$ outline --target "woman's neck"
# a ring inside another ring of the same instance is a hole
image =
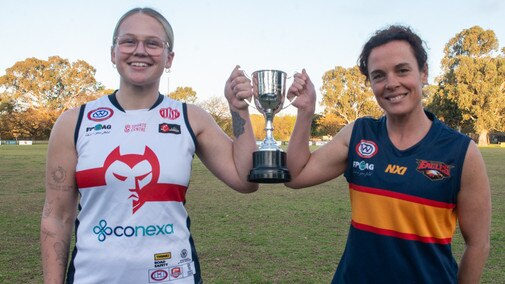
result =
[[[403,150],[407,149],[415,145],[425,137],[431,127],[432,122],[426,115],[423,108],[418,108],[413,113],[403,116],[393,116],[387,115],[387,130],[389,138],[396,148]]]
[[[159,96],[159,91],[158,86],[154,86],[150,87],[126,86],[122,85],[119,89],[116,94],[118,102],[124,110],[148,109],[152,107],[155,103]]]

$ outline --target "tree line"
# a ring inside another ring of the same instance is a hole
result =
[[[451,127],[468,134],[473,133],[478,134],[480,146],[488,143],[488,134],[494,132],[505,132],[505,48],[499,49],[498,41],[493,30],[485,30],[477,25],[458,33],[446,43],[444,50],[444,56],[441,62],[442,72],[435,79],[434,83],[424,88],[424,106]],[[54,122],[63,111],[112,92],[95,79],[96,68],[81,60],[71,62],[56,55],[45,60],[30,58],[16,63],[6,70],[6,74],[0,77],[0,139],[47,139]],[[364,76],[360,74],[357,66],[346,68],[337,66],[323,74],[320,103],[324,110],[321,114],[316,114],[313,119],[312,136],[316,138],[333,135],[346,124],[362,116],[380,117],[383,113],[375,99],[370,87]],[[198,101],[196,92],[190,87],[180,87],[167,95],[173,98],[199,105],[210,113],[226,133],[232,134],[231,119],[226,101],[223,97],[213,97],[202,102]],[[276,139],[282,141],[288,140],[297,118],[293,115],[281,115],[274,118],[274,134]],[[252,114],[251,118],[255,134],[258,140],[264,139],[264,118],[258,114]]]

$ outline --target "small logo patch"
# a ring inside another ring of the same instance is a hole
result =
[[[385,170],[386,173],[401,175],[403,175],[406,173],[407,169],[407,167],[390,164],[389,163]]]
[[[376,155],[378,151],[378,147],[376,143],[372,141],[366,140],[361,140],[356,146],[356,151],[358,155],[362,158],[371,158],[375,155]]]
[[[89,111],[87,116],[89,120],[95,121],[98,122],[106,120],[111,117],[114,113],[114,111],[110,108],[102,107],[97,109]]]
[[[445,178],[449,178],[451,175],[450,171],[453,166],[447,165],[444,163],[436,161],[417,160],[417,171],[421,173],[428,178],[433,181],[441,180]]]
[[[177,134],[181,134],[181,130],[180,125],[176,124],[161,123],[160,125],[159,123],[159,133]]]
[[[167,118],[165,119],[173,120],[177,119],[180,115],[180,113],[178,109],[173,109],[169,107],[167,108],[161,108],[159,112],[162,118]]]

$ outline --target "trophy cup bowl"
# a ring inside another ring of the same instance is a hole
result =
[[[291,177],[286,165],[286,153],[279,148],[273,136],[273,121],[275,114],[279,112],[283,107],[286,90],[286,73],[278,70],[259,70],[252,73],[253,92],[255,108],[264,116],[266,136],[260,145],[258,151],[253,152],[253,167],[250,172],[248,178],[248,182],[263,183],[282,183],[291,181]]]

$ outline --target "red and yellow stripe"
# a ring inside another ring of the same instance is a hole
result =
[[[358,229],[382,235],[395,237],[410,240],[414,240],[429,243],[447,244],[451,242],[456,226],[457,218],[455,210],[455,204],[436,201],[381,189],[361,186],[354,184],[349,184],[352,208],[352,225]]]

